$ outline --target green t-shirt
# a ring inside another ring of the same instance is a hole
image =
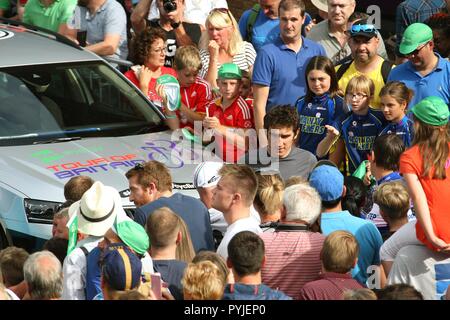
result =
[[[0,0],[0,9],[7,10],[11,9],[10,8],[10,0]]]
[[[77,0],[55,0],[51,5],[47,7],[43,6],[40,0],[29,0],[25,6],[25,12],[23,18],[24,22],[51,30],[57,32],[60,25],[65,24],[73,17],[74,11],[77,4]]]

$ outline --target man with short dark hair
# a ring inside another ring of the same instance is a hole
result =
[[[264,128],[267,132],[268,146],[255,150],[251,150],[243,157],[239,161],[239,163],[244,162],[254,169],[263,172],[266,170],[278,170],[284,181],[293,176],[300,176],[306,179],[317,161],[316,157],[311,152],[299,148],[295,145],[299,134],[299,118],[296,109],[289,105],[277,106],[271,109],[264,117]]]
[[[259,226],[259,222],[250,214],[257,188],[257,179],[255,174],[251,168],[245,165],[229,164],[225,164],[219,171],[220,179],[213,192],[212,206],[223,213],[224,218],[228,225],[226,232],[216,252],[226,259],[228,255],[227,248],[229,242],[235,234],[241,231],[251,231],[255,233],[263,232]]]
[[[325,51],[321,45],[317,44],[312,41],[301,36],[301,31],[305,18],[305,3],[301,0],[281,0],[279,7],[280,31],[280,36],[271,43],[267,44],[260,49],[256,58],[253,71],[253,81],[255,125],[262,145],[265,145],[266,138],[259,130],[263,128],[264,116],[270,109],[277,105],[289,104],[294,105],[297,98],[304,95],[307,87],[305,75],[305,66],[313,56],[321,55],[326,56]]]
[[[373,223],[351,215],[347,210],[342,211],[341,201],[346,192],[344,184],[344,178],[337,168],[327,165],[322,165],[312,170],[309,180],[310,185],[317,190],[322,200],[322,213],[320,223],[323,235],[327,235],[336,230],[342,230],[347,231],[353,234],[357,240],[360,248],[357,265],[352,271],[352,277],[365,286],[367,278],[370,271],[370,266],[380,267],[380,256],[379,251],[382,244],[382,238],[379,232]]]
[[[399,163],[401,154],[405,151],[405,146],[401,138],[394,134],[386,134],[380,136],[375,139],[369,160],[370,165],[368,168],[366,176],[368,177],[372,176],[376,179],[377,183],[369,188],[366,203],[363,208],[363,213],[366,217],[366,219],[372,221],[379,229],[383,237],[387,231],[387,223],[381,215],[379,206],[373,202],[374,193],[376,192],[377,186],[387,182],[396,181],[405,182],[399,172]],[[413,220],[414,216],[410,210],[407,215]]]
[[[137,208],[134,214],[134,220],[144,227],[148,217],[157,209],[163,207],[168,207],[180,216],[185,221],[191,235],[194,248],[196,253],[202,250],[214,250],[214,244],[211,227],[209,213],[204,204],[198,199],[178,193],[172,193],[172,178],[169,170],[163,163],[153,160],[143,164],[137,165],[125,174],[128,179],[130,191],[130,200],[136,204]]]
[[[272,289],[262,283],[261,274],[261,269],[265,263],[265,252],[264,243],[260,237],[252,232],[248,231],[241,231],[234,236],[229,243],[227,249],[228,251],[227,266],[232,269],[235,283],[226,285],[223,298],[225,300],[291,300],[292,298],[277,290]]]
[[[257,5],[255,5],[250,9],[245,11],[242,15],[239,21],[239,29],[244,40],[250,42],[257,52],[264,44],[272,42],[278,37],[280,33],[278,11],[280,0],[259,0]]]
[[[404,82],[406,86],[414,91],[414,95],[410,102],[409,106],[412,107],[425,98],[431,96],[436,96],[442,98],[448,106],[450,103],[450,62],[434,51],[433,33],[430,27],[422,23],[414,23],[407,27],[404,33],[399,49],[401,54],[405,55],[408,61],[400,65],[391,71],[388,81],[393,81],[395,80]]]

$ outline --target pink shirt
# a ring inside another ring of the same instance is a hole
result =
[[[263,233],[259,235],[265,243],[266,255],[266,263],[262,270],[262,282],[273,289],[277,289],[282,291],[287,295],[293,297],[293,299],[299,299],[300,289],[307,283],[317,279],[321,270],[320,252],[322,248],[325,238],[322,234],[305,231],[276,231],[272,233]]]

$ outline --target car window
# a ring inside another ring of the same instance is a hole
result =
[[[48,65],[44,67],[27,67],[0,69],[0,98],[2,102],[0,106],[0,125],[5,124],[0,130],[0,145],[11,145],[44,142],[46,139],[76,136],[82,138],[86,137],[117,136],[128,135],[162,130],[163,124],[160,114],[143,97],[138,90],[109,66],[103,63],[82,63],[84,64]]]

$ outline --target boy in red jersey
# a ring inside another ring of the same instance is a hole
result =
[[[199,50],[193,46],[185,46],[177,49],[174,60],[174,68],[177,73],[180,86],[181,102],[181,107],[176,113],[179,120],[179,127],[182,128],[186,127],[194,128],[194,121],[201,121],[205,118],[206,106],[212,101],[212,94],[210,86],[208,82],[198,76],[200,70],[202,65],[200,57]]]
[[[247,129],[254,128],[253,110],[240,95],[240,91],[242,83],[242,73],[238,66],[232,63],[225,63],[219,68],[217,82],[221,97],[211,102],[206,111],[206,116],[203,122],[205,129],[213,129],[213,132],[216,145],[216,154],[221,157],[225,162],[236,162],[245,152],[248,146],[248,138],[245,132]]]

